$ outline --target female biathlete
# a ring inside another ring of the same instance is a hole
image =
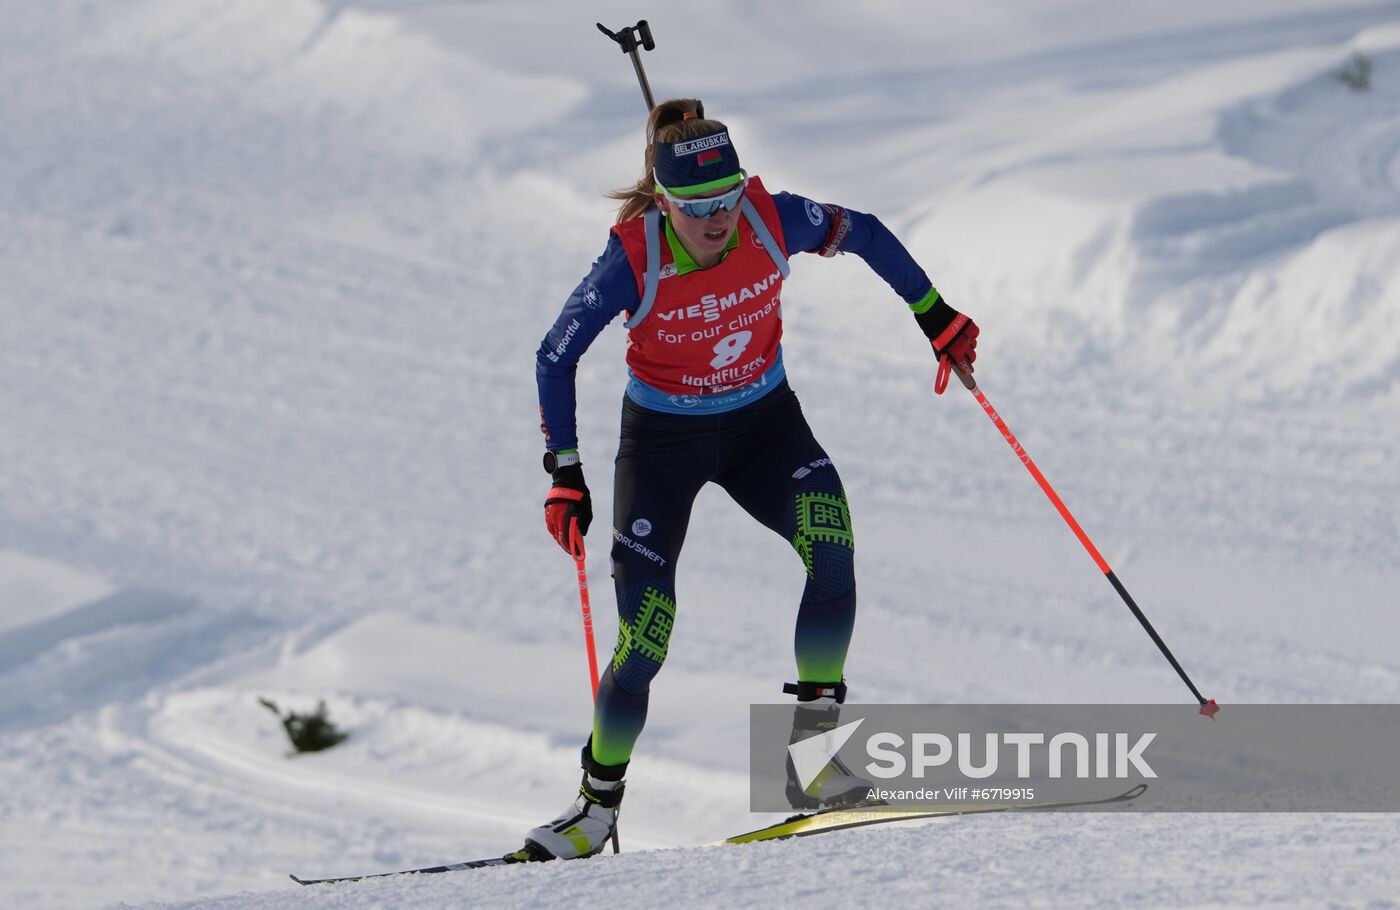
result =
[[[783,687],[799,699],[792,740],[832,727],[846,691],[842,673],[855,617],[854,544],[849,508],[837,470],[810,430],[783,370],[779,297],[790,257],[799,252],[857,254],[906,301],[939,360],[940,383],[946,383],[950,361],[970,372],[979,330],[971,320],[948,306],[901,243],[873,216],[787,193],[769,194],[757,176],[745,173],[725,124],[706,118],[700,101],[680,98],[657,105],[649,116],[645,171],[633,188],[612,195],[623,201],[605,251],[568,299],[537,353],[537,377],[551,486],[545,506],[547,529],[576,559],[593,515],[577,444],[575,380],[576,363],[600,331],[619,314],[626,318],[629,369],[615,469],[612,558],[620,625],[615,650],[598,686],[591,736],[582,749],[583,780],[575,801],[555,820],[530,830],[518,859],[578,858],[600,852],[613,835],[629,759],[645,721],[650,683],[665,659],[676,612],[675,571],[695,496],[705,483],[716,482],[751,516],[793,544],[808,574],[794,631],[798,683]],[[835,762],[805,789],[790,775],[789,795],[798,806],[844,805],[863,799],[870,785]]]

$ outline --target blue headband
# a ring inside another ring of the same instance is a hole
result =
[[[738,184],[741,180],[739,158],[726,130],[673,143],[655,142],[655,177],[657,182],[673,193],[696,193]]]

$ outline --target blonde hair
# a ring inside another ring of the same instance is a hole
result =
[[[655,179],[653,175],[656,142],[674,142],[703,136],[728,129],[720,121],[705,119],[703,104],[699,99],[671,99],[655,105],[649,116],[647,126],[648,142],[645,153],[645,169],[638,181],[630,187],[609,192],[606,197],[621,201],[616,220],[620,223],[640,217],[655,204]]]

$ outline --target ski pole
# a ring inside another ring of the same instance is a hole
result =
[[[1213,719],[1220,709],[1215,700],[1204,697],[1077,521],[971,376],[960,364],[951,364],[963,384],[973,395],[1086,550],[1188,688],[1201,706],[1199,713]]]
[[[600,23],[596,23],[598,30],[619,44],[623,52],[627,53],[631,58],[649,114],[655,105],[638,51],[639,46],[647,51],[654,50],[655,43],[646,20],[640,20],[635,26],[623,29],[616,33],[608,29]]]
[[[578,534],[576,524],[574,530],[573,548],[581,605],[583,628],[593,697],[596,702],[599,677],[593,630],[586,565],[586,552],[581,534]]]
[[[572,542],[579,587],[584,631],[593,697],[596,704],[599,675],[595,649],[586,566],[586,552],[582,536],[574,524]],[[611,840],[614,855],[621,852],[618,826],[615,820]]]

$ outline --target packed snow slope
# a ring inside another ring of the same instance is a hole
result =
[[[650,19],[660,46],[645,62],[657,96],[695,95],[731,127],[746,166],[771,186],[877,213],[905,240],[947,298],[982,325],[978,379],[1205,692],[1223,703],[1400,701],[1400,524],[1400,6],[1327,0],[1112,2],[706,4],[686,11],[605,4],[349,0],[0,0],[0,903],[8,907],[415,908],[577,906],[1395,906],[1400,823],[1385,815],[1000,816],[721,851],[689,847],[767,821],[747,813],[746,706],[781,699],[802,575],[798,558],[714,490],[698,501],[679,578],[679,621],[630,779],[621,858],[302,891],[285,878],[400,868],[502,853],[570,799],[590,709],[572,567],[543,531],[533,352],[564,298],[603,248],[613,209],[603,195],[641,170],[643,110],[630,65],[593,27]],[[842,470],[859,534],[860,617],[846,675],[859,702],[1186,702],[1187,693],[963,390],[933,397],[931,355],[904,307],[856,258],[800,257],[785,288],[786,364],[812,425]],[[625,335],[616,325],[590,349],[579,374],[581,447],[599,515],[609,516]],[[297,759],[259,696],[305,711],[323,699],[349,741]],[[612,641],[605,518],[588,540],[601,650]],[[1335,76],[1359,54],[1372,63],[1370,89],[1355,92]]]

